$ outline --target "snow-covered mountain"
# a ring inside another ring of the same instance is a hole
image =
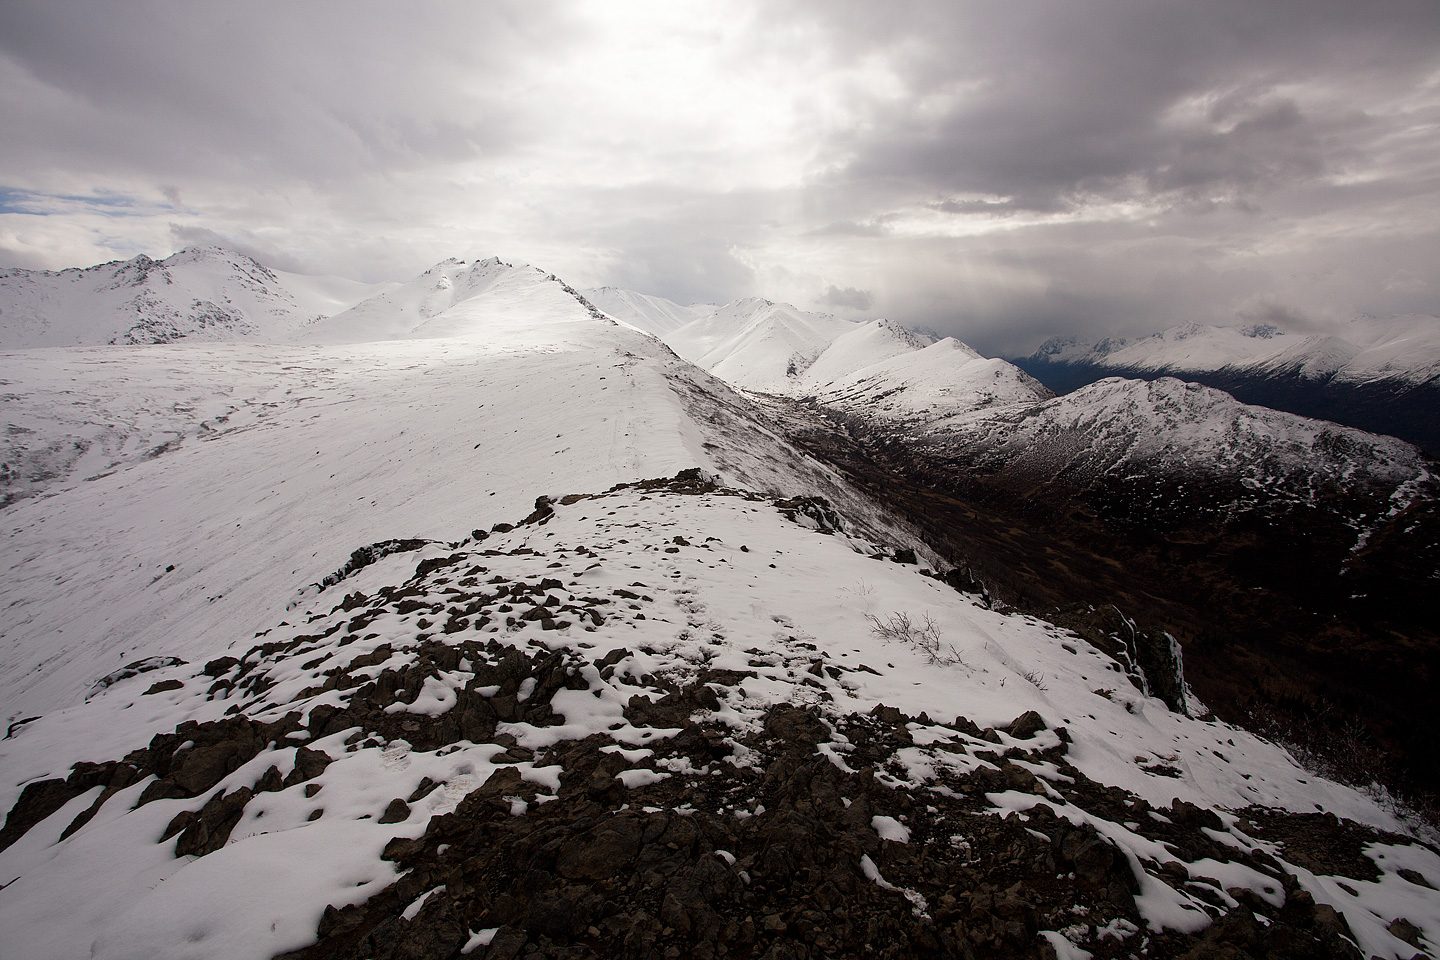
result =
[[[543,271],[488,260],[447,263],[309,329],[304,344],[206,343],[30,351],[5,355],[7,390],[35,450],[89,441],[87,459],[61,462],[0,515],[6,551],[0,586],[0,698],[8,728],[0,747],[0,923],[6,950],[27,958],[676,956],[859,955],[888,948],[898,956],[1222,955],[1255,943],[1290,945],[1290,955],[1407,956],[1440,945],[1440,857],[1385,805],[1301,769],[1283,749],[1229,725],[1167,708],[1128,657],[1034,617],[1000,612],[909,561],[936,559],[886,508],[791,444],[761,408]],[[817,347],[807,370],[838,344],[827,373],[863,392],[883,373],[919,396],[915,369],[975,371],[955,383],[994,400],[955,431],[1064,401],[1008,400],[1025,384],[952,340],[926,345],[897,329],[817,320],[768,305],[768,321],[729,338],[728,371],[772,377],[783,349]],[[1100,404],[1110,416],[1189,417],[1184,399]],[[113,417],[114,443],[84,434],[99,404]]]
[[[1261,502],[1268,507],[1289,500],[1316,501],[1324,497],[1364,490],[1389,513],[1401,511],[1436,482],[1417,448],[1397,439],[1242,403],[1222,391],[1168,377],[1150,381],[1109,378],[1048,401],[979,412],[942,424],[942,444],[963,444],[974,467],[991,475],[1006,471],[1033,487],[1055,483],[1089,492],[1106,483],[1146,477],[1203,488],[1208,480],[1220,479],[1247,492],[1237,501],[1209,504],[1206,510],[1235,511]]]
[[[716,306],[711,304],[682,305],[665,298],[609,286],[582,290],[583,295],[608,315],[629,324],[662,340],[683,326],[714,313]]]
[[[1301,335],[1267,324],[1229,326],[1181,325],[1132,342],[1115,337],[1089,342],[1072,337],[1051,338],[1027,359],[1041,362],[1102,365],[1115,369],[1179,375],[1187,373],[1248,370],[1269,375],[1292,374],[1309,379],[1361,383],[1388,379],[1417,385],[1440,378],[1440,317],[1414,315],[1390,318],[1360,318],[1347,325],[1339,335]]]
[[[88,267],[54,271],[0,269],[0,349],[107,344],[145,344],[189,340],[213,342],[240,339],[279,342],[293,339],[315,320],[340,311],[384,287],[328,277],[313,277],[272,270],[249,257],[217,247],[191,247],[158,261],[145,256]]]
[[[887,319],[879,319],[856,325],[831,341],[797,381],[803,387],[817,387],[844,380],[864,368],[903,355],[922,350],[932,342],[930,338],[923,337]]]
[[[943,423],[948,417],[964,415],[999,405],[1030,404],[1049,397],[1050,393],[1030,376],[1004,360],[984,357],[954,338],[945,338],[920,349],[909,351],[866,365],[830,382],[809,384],[805,394],[822,403],[859,416],[886,420],[905,427]]]
[[[700,318],[670,333],[664,340],[677,354],[736,386],[760,392],[788,392],[832,342],[859,325],[831,315],[802,311],[792,306],[757,298],[746,298],[723,305],[709,315]]]
[[[309,594],[273,628],[188,662],[147,661],[102,678],[85,702],[26,723],[3,747],[7,771],[30,782],[6,825],[0,915],[25,957],[271,956],[319,942],[309,956],[367,953],[401,941],[421,956],[574,941],[601,955],[623,955],[627,935],[691,955],[735,924],[747,957],[792,937],[807,911],[834,950],[850,956],[876,928],[919,957],[927,940],[1021,956],[1130,940],[1192,946],[1270,927],[1330,953],[1352,935],[1368,953],[1400,957],[1406,945],[1390,922],[1403,915],[1428,939],[1440,857],[1396,830],[1403,826],[1359,794],[1308,776],[1279,749],[1231,728],[1174,714],[1130,685],[1122,665],[1069,633],[984,608],[909,567],[872,559],[873,547],[803,511],[690,474],[542,503],[522,522],[339,570],[330,591]],[[1361,865],[1288,854],[1276,843],[1318,810],[1345,816]],[[991,925],[1011,909],[996,901],[1016,874],[1062,880],[1025,886],[1026,919]],[[1339,911],[1327,935],[1314,902]],[[123,883],[96,864],[125,863]]]
[[[754,392],[809,398],[852,412],[894,420],[933,420],[998,403],[1037,400],[1050,395],[1040,384],[1006,361],[986,358],[952,337],[936,342],[885,319],[858,322],[799,310],[791,305],[752,298],[730,303],[662,337],[676,352],[734,386]]]
[[[1440,421],[1433,415],[1440,401],[1440,318],[1428,315],[1387,318],[1362,318],[1352,321],[1337,335],[1300,335],[1269,325],[1229,326],[1184,325],[1132,342],[1114,338],[1091,342],[1071,337],[1052,338],[1031,355],[1014,361],[1049,387],[1062,392],[1107,376],[1142,378],[1174,376],[1226,390],[1244,401],[1399,436],[1435,451],[1440,449]]]
[[[592,317],[601,317],[599,310],[564,281],[533,266],[512,264],[494,257],[469,262],[454,258],[443,261],[413,279],[359,303],[306,329],[301,339],[315,343],[368,342],[388,339],[437,338],[483,334],[492,320],[518,315],[567,316],[579,308]]]

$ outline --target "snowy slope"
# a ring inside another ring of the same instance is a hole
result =
[[[889,320],[876,319],[842,334],[830,343],[811,366],[805,372],[802,382],[809,387],[822,386],[845,379],[863,368],[905,354],[921,350],[931,344],[931,338],[922,337]]]
[[[1296,375],[1307,381],[1321,381],[1333,378],[1356,360],[1362,351],[1353,344],[1334,336],[1308,336],[1304,337],[1285,337],[1282,350],[1271,355],[1251,358],[1239,365],[1242,369],[1251,370],[1258,374],[1270,376]]]
[[[813,385],[810,393],[815,399],[848,412],[889,421],[938,423],[946,418],[999,405],[1030,404],[1049,397],[1049,392],[1013,365],[1000,359],[982,357],[968,346],[950,337],[916,350],[902,353],[863,367],[848,376],[829,383]]]
[[[477,526],[516,515],[540,493],[596,488],[693,466],[725,472],[755,488],[849,497],[824,470],[805,462],[721,384],[683,363],[649,337],[594,317],[588,307],[538,270],[507,267],[476,297],[429,318],[418,330],[463,329],[469,336],[321,346],[195,345],[80,351],[38,350],[6,357],[17,424],[25,424],[25,448],[7,448],[7,472],[23,477],[28,464],[45,468],[13,492],[31,495],[0,514],[11,563],[0,591],[10,668],[0,680],[0,699],[9,718],[77,699],[94,679],[96,655],[122,662],[152,653],[202,650],[240,625],[256,629],[277,617],[293,591],[330,573],[356,545],[398,537],[458,538]]]
[[[1433,382],[1440,378],[1440,316],[1408,315],[1394,318],[1359,318],[1345,328],[1344,338],[1360,348],[1356,355],[1337,372],[1337,379],[1356,383],[1396,380],[1407,383]]]
[[[1136,477],[1167,478],[1199,486],[1208,476],[1239,483],[1253,491],[1255,502],[1314,499],[1326,491],[1367,488],[1391,492],[1395,511],[1401,509],[1433,479],[1419,450],[1401,440],[1241,403],[1225,392],[1167,377],[1149,381],[1110,378],[1047,401],[982,411],[947,422],[941,443],[965,447],[977,469],[1005,469],[1032,479],[1063,479],[1065,484],[1085,486]]]
[[[329,277],[313,277],[273,271],[247,256],[215,247],[194,247],[157,261],[142,255],[127,261],[60,271],[0,270],[0,350],[114,343],[146,344],[180,340],[220,341],[242,338],[273,342],[294,339],[309,323],[377,292],[377,287]]]
[[[665,298],[609,286],[582,290],[587,299],[613,318],[629,324],[662,340],[682,327],[713,313],[716,308],[713,304],[682,305]]]
[[[749,297],[720,306],[713,314],[694,321],[666,336],[665,341],[679,355],[737,387],[764,392],[781,393],[791,392],[808,367],[841,335],[854,331],[860,325],[830,315],[806,312],[787,304]]]
[[[1105,338],[1094,341],[1086,340],[1073,336],[1058,336],[1047,339],[1028,359],[1055,363],[1084,362],[1095,363],[1108,354],[1125,347],[1128,342],[1125,338]]]
[[[1092,364],[1120,371],[1180,374],[1206,372],[1254,373],[1266,375],[1298,375],[1306,379],[1359,383],[1381,381],[1420,384],[1440,378],[1440,317],[1418,315],[1387,318],[1358,318],[1334,335],[1310,336],[1284,331],[1272,325],[1225,326],[1183,325],[1131,342],[1120,339],[1106,339],[1092,343],[1071,337],[1051,338],[1028,359],[1059,364]]]
[[[486,313],[504,313],[523,301],[543,298],[550,309],[566,312],[574,308],[577,297],[559,281],[532,266],[512,264],[493,258],[468,262],[452,258],[438,264],[413,279],[313,325],[302,338],[311,343],[352,343],[391,339],[443,337],[465,333],[472,322],[483,325]],[[468,302],[465,318],[446,312],[460,304]]]
[[[1107,354],[1107,361],[1112,364],[1152,370],[1192,370],[1213,369],[1270,357],[1292,346],[1296,337],[1270,325],[1254,325],[1241,327],[1207,326],[1189,324],[1173,328],[1128,344]]]

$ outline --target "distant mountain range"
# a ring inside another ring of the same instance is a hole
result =
[[[1334,343],[1289,336],[1272,327],[1179,329],[1134,343],[1053,340],[1037,354],[1053,365],[1099,364],[1108,357],[1145,365],[1146,378],[1107,377],[1057,396],[1014,363],[981,355],[953,338],[934,340],[887,320],[851,321],[753,297],[709,309],[632,296],[611,298],[622,319],[638,327],[653,325],[652,317],[699,316],[661,336],[678,354],[743,390],[803,400],[924,457],[985,479],[987,489],[1010,500],[1052,505],[1090,502],[1104,515],[1143,527],[1210,517],[1223,524],[1256,511],[1271,516],[1325,502],[1325,511],[1339,517],[1356,549],[1434,485],[1422,454],[1405,441],[1241,401],[1223,391],[1180,379],[1191,368],[1225,361],[1233,371],[1246,350],[1272,357],[1250,363],[1253,369],[1321,369],[1322,348],[1348,361],[1326,368],[1330,380],[1422,385],[1431,368],[1424,349],[1402,350],[1428,332],[1421,318],[1366,326],[1368,347],[1340,351]],[[1336,573],[1344,552],[1328,564]]]
[[[1012,361],[1055,391],[1063,393],[1104,377],[1118,376],[1142,379],[1173,376],[1225,390],[1243,401],[1398,436],[1416,443],[1433,453],[1440,452],[1440,317],[1414,315],[1387,319],[1360,318],[1347,325],[1340,335],[1302,335],[1284,331],[1272,325],[1224,326],[1185,325],[1131,342],[1117,337],[1091,341],[1068,337],[1051,338],[1032,354]]]
[[[153,344],[179,340],[216,341],[239,339],[280,342],[296,339],[308,325],[387,288],[389,284],[364,284],[339,278],[309,276],[274,270],[241,253],[213,246],[188,248],[159,261],[143,255],[89,267],[54,271],[0,269],[0,350],[102,344]]]
[[[1051,396],[1047,389],[1007,361],[985,357],[954,338],[937,339],[910,330],[890,320],[852,321],[758,298],[746,298],[720,306],[680,306],[653,297],[636,307],[634,294],[609,299],[618,319],[655,334],[681,356],[735,386],[753,392],[803,397],[885,418],[927,423],[996,403],[1030,402]],[[683,310],[698,315],[679,327],[656,323]]]

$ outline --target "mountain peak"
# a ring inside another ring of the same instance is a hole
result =
[[[532,325],[607,318],[565,281],[532,265],[516,264],[494,256],[468,263],[455,257],[441,262],[410,280],[318,323],[303,335],[308,342],[361,342],[398,339],[466,337],[493,334],[497,324],[512,324],[526,317]]]
[[[281,277],[251,256],[214,244],[190,245],[160,260],[142,253],[125,260],[60,271],[11,271],[0,273],[0,349],[107,344],[150,344],[186,340],[214,342],[233,339],[291,340],[319,314],[345,308],[369,287],[329,278],[311,278],[295,275]]]

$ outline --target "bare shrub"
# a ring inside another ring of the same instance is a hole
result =
[[[884,619],[867,613],[866,620],[870,623],[872,634],[884,641],[903,643],[918,649],[931,664],[947,665],[963,664],[963,659],[952,645],[944,643],[940,637],[938,627],[928,613],[917,623],[908,613],[896,611]]]
[[[1039,692],[1044,692],[1048,689],[1044,682],[1044,675],[1033,670],[1027,670],[1022,673],[1023,678],[1034,686]]]

